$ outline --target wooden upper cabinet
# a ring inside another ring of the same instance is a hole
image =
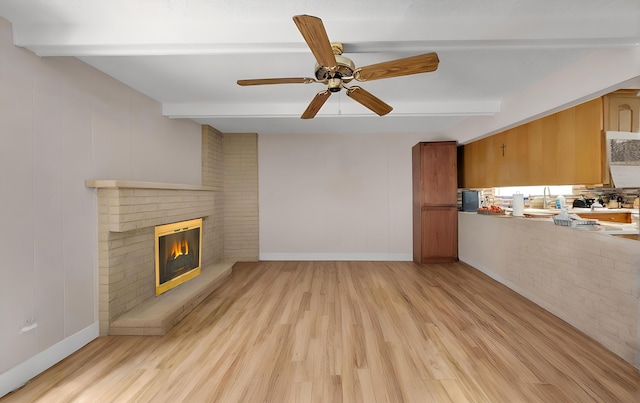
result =
[[[571,177],[574,173],[577,158],[577,144],[578,140],[575,135],[576,123],[576,112],[575,108],[571,108],[557,113],[557,125],[556,144],[557,148],[556,152],[557,169],[554,175],[552,184],[571,184]]]
[[[417,191],[420,196],[419,205],[423,205],[439,206],[444,205],[448,206],[457,204],[457,163],[456,142],[433,142],[431,143],[421,143],[417,149],[420,154],[419,159],[419,168],[414,168],[419,170],[420,186],[421,190]]]
[[[598,98],[561,112],[557,114],[558,135],[557,140],[557,156],[558,172],[554,177],[554,181],[548,184],[592,184],[603,183],[603,160],[604,156],[603,147],[602,114],[602,99]]]
[[[526,134],[526,142],[523,141],[525,149],[519,148],[520,158],[525,162],[519,167],[518,172],[525,171],[521,176],[523,183],[530,183],[542,180],[549,165],[548,161],[544,161],[545,152],[552,152],[555,157],[555,151],[545,149],[546,146],[543,135],[545,132],[545,123],[542,118],[527,125],[520,126]]]
[[[479,183],[480,179],[479,167],[481,167],[481,156],[479,152],[478,140],[463,146],[458,146],[457,152],[458,154],[458,183],[460,187],[465,187],[465,182],[474,183]]]
[[[486,181],[491,182],[506,183],[508,180],[507,164],[504,152],[507,145],[505,145],[507,136],[507,132],[502,132],[483,140],[486,145],[485,153],[486,163],[487,166],[484,171],[486,177]]]
[[[557,114],[553,114],[530,123],[531,126],[535,126],[535,135],[531,134],[529,139],[536,145],[531,149],[536,152],[531,154],[529,158],[533,161],[532,170],[537,174],[528,185],[532,185],[549,184],[553,183],[555,176],[558,171],[558,162],[561,155],[558,149],[557,132],[558,134],[558,121]]]
[[[613,93],[609,94],[604,97],[604,125],[606,131],[640,132],[640,97],[638,97],[638,90],[621,90]]]
[[[537,172],[530,167],[535,162],[539,162],[531,159],[531,151],[529,145],[529,131],[527,126],[519,126],[508,131],[505,141],[507,146],[504,150],[504,157],[506,160],[506,178],[505,182],[510,186],[517,186],[520,182],[525,183],[531,183],[533,178]]]
[[[603,183],[603,112],[602,99],[598,98],[593,100],[464,146],[461,156],[464,169],[460,186],[469,188],[540,185],[592,184]]]
[[[462,173],[460,183],[461,187],[490,187],[497,183],[501,183],[507,186],[518,181],[518,172],[524,175],[529,175],[528,163],[529,155],[529,136],[525,128],[515,128],[471,143],[462,147],[461,157]]]
[[[566,184],[596,184],[603,183],[603,168],[606,162],[606,156],[604,146],[603,117],[603,106],[602,97],[598,99],[583,103],[575,107],[575,146],[574,175],[567,179],[571,180]]]

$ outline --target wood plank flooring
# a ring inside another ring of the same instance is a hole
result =
[[[237,264],[228,281],[165,336],[102,336],[0,401],[3,402],[392,402],[640,402],[640,372],[569,325],[465,264],[418,265],[411,262],[263,262]]]

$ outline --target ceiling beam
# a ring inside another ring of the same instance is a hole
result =
[[[166,103],[162,105],[163,115],[173,118],[201,118],[224,117],[237,117],[298,116],[307,108],[307,103],[286,103],[271,102],[267,103],[243,103],[239,104],[219,103],[203,103],[199,104],[187,103]],[[390,115],[397,116],[489,116],[501,111],[501,104],[500,100],[479,100],[477,101],[460,101],[397,103],[392,105],[394,109]],[[371,112],[357,103],[345,99],[339,102],[327,102],[319,114],[326,116],[348,115],[357,116],[369,116]]]
[[[431,51],[455,49],[594,47],[630,47],[640,43],[640,30],[637,23],[637,12],[625,15],[571,18],[573,16],[522,15],[503,18],[488,16],[458,17],[446,16],[438,18],[414,17],[380,20],[325,20],[329,39],[345,43],[345,53],[355,53],[389,51]],[[219,19],[211,18],[176,18],[165,20],[141,19],[137,16],[123,16],[117,21],[97,22],[94,18],[88,23],[49,23],[25,21],[13,21],[14,44],[27,48],[41,56],[140,55],[213,54],[247,52],[308,52],[302,37],[289,18],[248,21],[236,18]]]

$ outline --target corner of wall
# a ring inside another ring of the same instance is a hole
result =
[[[258,205],[259,201],[258,188],[258,133],[225,133],[223,137],[224,167],[224,257],[230,259],[255,261],[259,259],[259,228]]]
[[[215,192],[215,209],[210,229],[215,232],[212,260],[229,259],[255,261],[259,257],[258,227],[258,156],[257,133],[223,133],[208,125],[202,125],[202,185],[213,188]]]

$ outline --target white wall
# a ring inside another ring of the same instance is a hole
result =
[[[371,260],[412,260],[412,190],[411,147],[423,139],[424,135],[400,135],[394,134],[372,135],[265,135],[259,136],[259,182],[260,260],[286,259]]]
[[[51,349],[59,347],[75,335],[97,324],[97,230],[96,203],[92,190],[84,187],[85,179],[114,179],[201,184],[201,128],[191,121],[173,121],[162,117],[159,104],[73,58],[40,58],[25,50],[12,45],[11,25],[0,18],[0,222],[3,228],[0,235],[0,397],[16,378],[10,371],[48,350],[47,360],[51,360]],[[31,317],[37,322],[37,329],[20,334],[25,320]],[[170,166],[164,161],[169,158],[176,163]]]

